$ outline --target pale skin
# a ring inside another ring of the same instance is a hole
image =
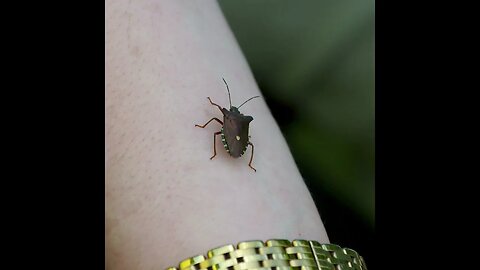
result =
[[[254,99],[241,108],[241,113],[255,117],[250,124],[250,141],[256,146],[252,165],[257,172],[248,167],[251,151],[251,146],[241,158],[231,158],[223,147],[220,136],[217,136],[216,155],[213,159],[213,134],[221,130],[221,125],[215,120],[203,129],[194,126],[204,124],[213,117],[224,119],[218,108],[211,105],[207,98],[228,109],[228,97],[222,77],[228,82],[234,107],[253,96],[261,94],[248,65],[216,1],[138,0],[134,1],[106,0],[106,247],[106,269],[163,269],[191,256],[202,254],[214,247],[250,240],[266,240],[274,238],[316,240],[324,244],[329,241],[319,214],[281,133],[263,98]]]

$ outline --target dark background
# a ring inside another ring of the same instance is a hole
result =
[[[375,269],[372,257],[375,226],[375,76],[374,70],[375,2],[371,0],[364,1],[344,0],[338,1],[290,0],[234,1],[220,0],[220,5],[251,67],[258,84],[288,143],[300,170],[316,202],[331,242],[357,250],[365,259],[370,270]]]

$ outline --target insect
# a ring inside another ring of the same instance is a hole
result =
[[[239,108],[249,101],[260,96],[255,96],[248,99],[238,107],[232,106],[229,88],[227,82],[222,78],[226,86],[229,98],[230,109],[223,108],[217,104],[213,103],[209,96],[207,98],[213,106],[217,106],[223,115],[223,122],[217,118],[214,117],[202,126],[196,124],[195,127],[205,128],[211,121],[215,120],[222,125],[222,129],[219,131],[214,133],[214,138],[213,147],[214,153],[210,160],[212,160],[216,155],[216,137],[221,134],[223,146],[232,157],[237,158],[243,155],[249,144],[252,148],[250,160],[248,166],[256,172],[256,169],[251,165],[254,153],[254,145],[250,141],[250,136],[248,135],[249,129],[249,123],[253,120],[253,116],[247,116],[240,113]]]

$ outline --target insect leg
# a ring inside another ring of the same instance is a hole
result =
[[[213,118],[211,119],[207,122],[207,123],[202,126],[196,124],[195,126],[197,127],[204,128],[213,120],[215,120],[221,124],[222,126],[223,124],[223,122],[217,118]]]
[[[213,103],[210,98],[211,97],[207,97],[211,104],[212,105],[217,106],[218,107],[221,112],[222,110],[222,114],[223,114],[222,107],[217,104]]]
[[[211,161],[216,155],[216,136],[221,134],[221,131],[214,133],[214,140],[213,144],[214,154],[210,159]]]
[[[255,168],[251,166],[252,160],[253,162],[254,149],[254,145],[250,142],[247,143],[250,145],[251,145],[252,149],[251,157],[248,165],[250,165],[248,166],[256,172],[256,169]]]

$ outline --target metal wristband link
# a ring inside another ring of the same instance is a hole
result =
[[[287,240],[269,240],[265,242],[259,241],[251,241],[238,243],[236,247],[232,245],[228,245],[213,249],[207,252],[207,257],[200,255],[186,259],[180,263],[179,268],[171,267],[166,270],[248,270],[252,269],[265,270],[339,270],[348,269],[365,270],[367,269],[363,258],[355,251],[351,249],[332,244],[321,244],[317,241],[295,240],[291,242]]]

